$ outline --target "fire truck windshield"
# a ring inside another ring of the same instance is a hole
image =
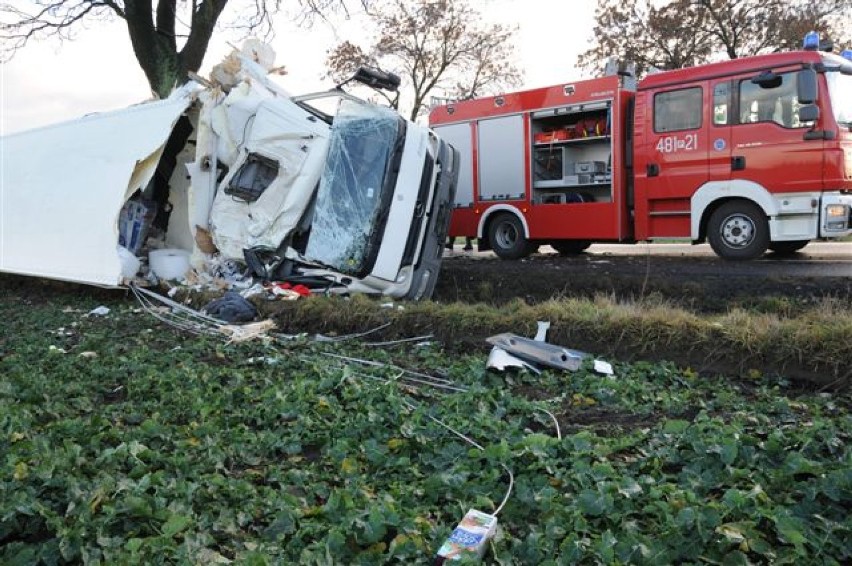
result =
[[[827,72],[826,74],[833,113],[838,124],[852,128],[852,75],[847,75],[840,72]]]

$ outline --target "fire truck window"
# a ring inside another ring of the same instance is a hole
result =
[[[701,124],[702,108],[702,89],[698,87],[660,93],[654,96],[654,129],[656,133],[662,133],[699,128]]]
[[[796,88],[796,73],[786,73],[779,75],[781,82],[771,88],[766,88],[752,82],[748,79],[741,81],[739,86],[740,108],[739,123],[744,124],[763,122],[773,122],[787,128],[797,128],[807,126],[798,120],[798,110],[801,105],[797,99]]]
[[[714,104],[713,117],[714,125],[724,125],[728,124],[729,94],[729,84],[726,82],[715,85],[714,90]]]

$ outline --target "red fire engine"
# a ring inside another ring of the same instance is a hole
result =
[[[430,113],[430,125],[461,152],[462,164],[449,235],[479,238],[480,249],[492,249],[500,258],[521,259],[547,243],[563,254],[579,253],[593,242],[630,242],[674,238],[695,243],[708,240],[716,253],[724,259],[752,259],[769,249],[786,254],[803,248],[811,239],[842,237],[852,233],[852,62],[847,51],[841,56],[813,49],[763,55],[650,75],[638,82],[628,73],[437,106]]]

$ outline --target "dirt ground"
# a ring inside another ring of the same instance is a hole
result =
[[[562,257],[554,253],[540,253],[519,261],[502,261],[490,254],[464,254],[456,252],[444,260],[440,277],[433,298],[440,302],[462,301],[501,304],[516,298],[535,303],[558,297],[591,297],[602,294],[622,299],[634,299],[656,295],[695,312],[721,312],[736,306],[751,308],[780,300],[802,305],[832,296],[843,301],[852,300],[852,266],[847,262],[829,262],[768,259],[750,262],[726,262],[714,257],[678,257],[642,255],[603,255],[586,253],[572,257]]]

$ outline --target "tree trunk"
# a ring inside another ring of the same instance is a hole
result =
[[[135,55],[153,91],[161,98],[167,98],[174,88],[189,81],[188,72],[197,72],[201,65],[218,19],[229,0],[206,0],[197,5],[192,17],[190,34],[182,49],[178,52],[175,31],[176,0],[159,0],[156,12],[156,26],[153,17],[153,9],[152,0],[125,0],[125,19]]]
[[[161,98],[165,98],[170,94],[174,87],[179,82],[180,70],[174,35],[165,30],[161,32],[155,28],[153,17],[151,0],[125,0],[125,17],[132,46],[136,57],[154,93]],[[163,0],[163,2],[170,3],[174,6],[174,0]],[[157,20],[162,18],[160,9]]]

